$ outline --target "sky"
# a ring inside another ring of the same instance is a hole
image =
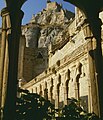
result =
[[[42,11],[43,8],[46,8],[46,1],[48,0],[27,0],[23,6],[22,5],[22,9],[24,12],[24,16],[22,21],[22,25],[23,24],[29,23],[30,19],[31,19],[33,14],[37,14],[38,12]],[[62,4],[63,6],[63,8],[68,9],[70,11],[74,12],[74,6],[72,4],[65,2],[62,0],[52,0],[50,1],[55,1]],[[6,0],[0,0],[0,12],[2,9],[3,8],[5,7],[5,2],[4,1]],[[2,23],[1,20],[1,16],[0,18],[0,28]]]

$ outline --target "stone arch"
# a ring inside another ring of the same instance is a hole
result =
[[[79,62],[76,67],[77,71],[77,72],[76,79],[79,79],[77,77],[81,77],[80,76],[82,73],[82,65],[83,67],[82,63]]]
[[[83,84],[81,80],[84,80],[80,78],[82,78],[84,73],[83,68],[84,67],[82,63],[79,63],[78,70],[79,71],[76,77],[76,98],[77,100],[80,99],[80,101],[79,105],[82,106],[85,111],[88,111],[89,105],[88,106],[89,101],[88,103],[89,99],[88,96],[89,98],[89,92],[90,88],[88,89],[88,93],[84,94],[83,92],[85,92],[83,90],[85,89],[86,91],[88,87],[88,83],[87,85],[85,80],[85,88],[81,86],[83,86]],[[85,77],[84,79],[86,80]]]
[[[66,73],[66,78],[64,86],[64,104],[67,105],[68,103],[69,94],[68,96],[69,93],[69,86],[70,74],[70,70],[68,69]]]
[[[69,91],[69,80],[70,79],[66,80],[65,85],[65,89],[66,91],[65,90],[66,94],[65,92],[66,102],[67,105],[67,101],[69,97],[68,95]]]
[[[53,103],[53,86],[54,88],[53,82],[53,78],[51,78],[50,82],[50,86],[49,91],[50,89],[49,94],[50,97],[49,98],[52,103]]]
[[[61,79],[61,75],[59,73],[58,78],[58,82],[56,88],[57,86],[56,90],[57,90],[58,102],[59,102],[60,95],[60,91]]]
[[[68,97],[69,86],[68,88],[70,77],[70,70],[68,68],[66,75],[67,73],[67,78],[65,82],[66,89],[67,93],[67,99]]]
[[[83,67],[82,63],[79,62],[76,69],[77,69],[76,79],[75,88],[75,96],[78,101],[80,97],[80,85],[79,80],[82,73],[82,65]]]
[[[57,78],[57,82],[55,94],[56,94],[55,99],[55,107],[57,110],[59,106],[60,96],[60,91],[61,79],[61,75],[59,74]]]

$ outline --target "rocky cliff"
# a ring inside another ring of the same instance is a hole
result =
[[[69,35],[67,28],[69,23],[71,22],[74,17],[74,13],[71,12],[63,9],[61,5],[56,2],[54,2],[48,1],[47,3],[47,7],[40,12],[36,15],[33,15],[31,20],[29,24],[25,26],[25,30],[24,28],[23,33],[25,35],[26,39],[26,47],[30,47],[34,48],[36,47],[40,48],[42,47],[46,47],[49,45],[47,44],[53,43],[51,44],[55,45],[64,40],[67,39],[67,38]]]

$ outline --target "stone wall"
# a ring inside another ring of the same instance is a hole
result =
[[[47,5],[48,6],[36,15],[33,15],[32,18],[29,23],[23,26],[22,27],[22,32],[23,38],[22,36],[20,44],[19,67],[19,79],[23,79],[27,82],[29,81],[44,71],[50,66],[49,63],[48,47],[51,43],[53,46],[57,46],[56,48],[58,49],[58,43],[62,45],[62,41],[64,40],[66,41],[65,45],[68,41],[67,42],[67,38],[69,38],[69,32],[64,28],[68,27],[68,24],[74,16],[75,15],[71,12],[63,9],[62,6],[55,2],[48,2]]]
[[[48,47],[48,64],[47,69],[39,75],[34,78],[29,82],[23,86],[22,87],[22,88],[27,89],[31,92],[34,92],[39,94],[48,99],[53,103],[55,104],[55,108],[62,107],[67,104],[68,104],[68,102],[67,98],[69,98],[73,97],[77,99],[81,99],[80,105],[87,111],[92,112],[93,110],[92,101],[93,97],[91,96],[92,92],[91,83],[91,73],[90,69],[91,65],[90,63],[89,46],[94,39],[92,39],[92,35],[90,29],[89,30],[87,25],[86,27],[84,21],[85,17],[81,12],[79,9],[77,9],[75,19],[70,22],[67,26],[63,27],[63,31],[59,33],[62,33],[61,38],[59,37],[55,38],[60,42],[57,42],[54,46],[53,42],[50,43]],[[100,15],[101,19],[102,17],[102,12]],[[67,42],[64,44],[65,40]],[[57,36],[61,36],[59,35],[61,34],[57,35]],[[64,37],[62,36],[65,35]]]
[[[80,50],[82,48],[77,48],[79,49],[75,51],[75,53],[72,53],[67,56],[66,56],[51,67],[50,67],[45,71],[41,74],[28,83],[23,86],[23,88],[30,90],[32,92],[37,92],[38,94],[42,93],[42,96],[45,97],[45,89],[47,89],[48,93],[47,95],[48,99],[52,101],[55,105],[56,108],[61,107],[63,107],[63,105],[68,103],[67,98],[75,97],[75,98],[79,99],[79,97],[85,97],[85,95],[88,99],[89,92],[89,88],[88,73],[86,72],[88,69],[88,59],[87,50],[86,46],[83,46],[84,51]],[[79,82],[79,90],[77,86]],[[84,108],[87,109],[87,106]],[[88,103],[88,101],[85,102]],[[78,51],[79,53],[76,52]],[[75,54],[75,56],[73,55]],[[79,75],[79,79],[78,77]],[[45,85],[46,83],[46,87]],[[58,92],[59,90],[59,94]],[[58,102],[59,100],[59,104]]]

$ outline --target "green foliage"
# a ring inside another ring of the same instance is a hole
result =
[[[79,104],[79,101],[75,100],[77,99],[71,98],[73,99],[69,99],[69,105],[66,105],[62,110],[61,116],[63,117],[58,117],[59,120],[100,120],[98,116],[97,116],[93,113],[88,113],[81,108]]]
[[[80,102],[73,98],[71,99],[69,99],[69,104],[64,107],[65,108],[59,109],[54,109],[54,105],[51,104],[50,101],[46,100],[42,97],[39,95],[35,93],[29,93],[29,91],[27,90],[23,90],[19,89],[19,93],[22,95],[18,98],[17,97],[16,114],[16,119],[14,120],[35,120],[33,119],[40,120],[101,120],[93,113],[89,113],[85,112],[80,106],[79,103]],[[54,117],[57,116],[59,117]]]
[[[41,120],[45,119],[48,120],[53,118],[54,114],[54,106],[49,102],[51,101],[46,100],[42,97],[35,93],[29,93],[29,91],[25,90],[19,90],[20,94],[21,92],[21,97],[19,98],[17,98],[16,109],[16,120],[32,120],[36,119],[37,120]]]

